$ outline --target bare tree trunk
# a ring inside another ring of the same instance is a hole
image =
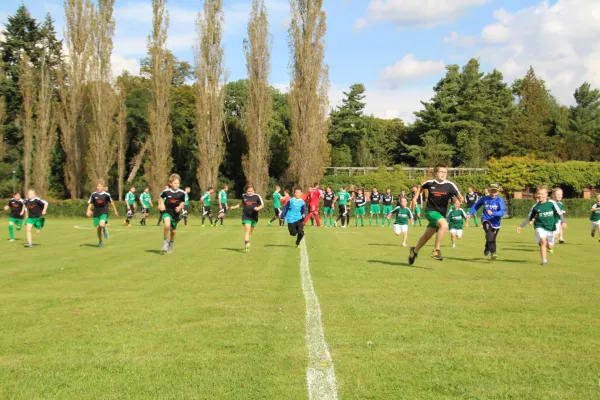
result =
[[[165,8],[166,0],[153,0],[153,30],[148,39],[148,46],[151,70],[151,83],[153,99],[149,107],[150,144],[149,149],[149,162],[145,170],[146,178],[152,194],[156,197],[162,190],[172,166],[171,154],[172,142],[172,128],[170,122],[170,96],[173,74],[173,57],[166,48],[167,30],[169,22],[168,12]]]
[[[289,99],[291,109],[292,131],[292,146],[290,152],[290,173],[304,188],[323,177],[324,167],[328,162],[330,150],[327,140],[328,116],[328,69],[324,62],[324,37],[326,30],[326,20],[325,13],[322,9],[323,0],[291,0],[291,23],[289,31],[290,41],[292,77]]]
[[[92,185],[98,180],[108,181],[108,173],[116,158],[115,154],[117,127],[113,121],[118,108],[118,102],[117,95],[112,85],[111,57],[113,46],[112,38],[114,34],[115,24],[112,14],[115,0],[99,0],[97,9],[93,14],[91,35],[93,54],[90,65],[89,82],[92,120],[88,127],[89,146],[87,156],[88,175]]]
[[[118,198],[121,202],[123,191],[123,184],[126,160],[125,159],[126,153],[128,146],[127,135],[126,110],[125,99],[126,95],[123,89],[121,89],[119,100],[119,109],[117,121],[117,166],[118,188],[119,193]]]
[[[60,101],[59,124],[61,131],[61,143],[66,154],[65,171],[65,183],[72,199],[80,197],[82,181],[85,175],[85,152],[87,145],[85,130],[82,122],[85,92],[85,86],[92,50],[91,36],[92,22],[94,12],[90,0],[65,0],[64,4],[66,29],[64,37],[64,43],[69,53],[65,63],[65,70],[59,69],[57,77]]]
[[[5,155],[5,145],[3,128],[4,126],[4,121],[6,114],[6,106],[5,101],[3,96],[0,96],[0,161]],[[3,64],[1,58],[0,61],[0,82],[4,81]]]
[[[36,107],[35,147],[33,175],[34,185],[38,195],[43,198],[47,197],[47,193],[49,188],[49,180],[51,165],[52,152],[56,143],[57,137],[56,103],[53,100],[53,86],[48,66],[44,56],[40,70],[39,89]]]
[[[135,178],[139,170],[142,165],[145,154],[150,147],[150,141],[146,141],[140,151],[130,163],[131,169],[130,173],[127,179],[127,183],[132,183]],[[163,185],[167,183],[165,182]]]
[[[22,98],[21,113],[20,117],[23,137],[23,154],[24,190],[28,190],[30,188],[33,147],[33,137],[35,128],[33,116],[35,97],[35,80],[32,65],[31,67],[29,56],[24,52],[20,62],[20,76],[19,85]]]
[[[222,42],[223,19],[222,0],[204,0],[204,13],[199,13],[196,22],[196,29],[198,37],[198,45],[195,49],[196,97],[196,110],[198,153],[199,165],[197,173],[197,177],[201,190],[205,190],[210,186],[215,186],[217,183],[219,168],[222,162],[224,154],[223,127],[223,114],[226,76],[224,66]]]
[[[244,44],[247,62],[248,78],[248,96],[245,117],[247,129],[246,133],[248,141],[248,154],[243,160],[243,166],[247,181],[252,182],[257,193],[265,193],[268,187],[269,179],[270,150],[269,143],[269,123],[272,112],[272,96],[268,81],[270,70],[270,48],[271,42],[268,27],[268,20],[264,0],[254,0],[248,26],[248,38]]]

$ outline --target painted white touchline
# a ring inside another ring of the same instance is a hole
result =
[[[308,254],[304,239],[301,243],[301,260],[300,267],[302,287],[306,305],[306,336],[308,356],[307,375],[308,391],[310,400],[333,400],[338,399],[336,380],[332,358],[325,338],[319,302],[313,286],[310,271]]]

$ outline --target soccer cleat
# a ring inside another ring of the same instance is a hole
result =
[[[334,227],[336,227],[337,229],[338,225],[337,222],[338,221],[334,222]]]
[[[554,250],[552,249],[548,249],[548,253],[550,254],[554,254]]]
[[[413,265],[418,254],[415,251],[415,247],[410,247],[409,252],[409,260],[408,258],[409,265]]]
[[[167,251],[169,242],[165,239],[163,242],[162,247],[162,251]]]
[[[403,242],[402,247],[407,247],[407,245],[408,244],[404,243]]]
[[[103,228],[103,234],[105,239],[108,239],[109,237],[109,233],[107,228],[105,228],[107,227]]]
[[[173,243],[172,241],[168,243],[167,252],[168,254],[172,254],[173,252],[174,241]]]
[[[547,265],[548,264],[547,260],[543,260],[540,265],[543,266]]]
[[[15,239],[9,239],[9,242],[15,242]]]
[[[484,256],[486,257],[490,255],[490,251],[487,249],[485,250],[484,251]]]
[[[204,224],[200,227],[205,228],[205,225]]]
[[[268,220],[267,224],[270,228],[272,225],[273,224],[269,221]]]
[[[98,245],[98,248],[102,248],[103,247],[103,243],[101,240]]]
[[[454,242],[452,245],[452,248],[456,248],[456,244]]]
[[[28,243],[23,246],[27,248],[31,248],[34,246],[30,243]]]
[[[491,259],[494,260],[496,260],[498,257],[496,253],[492,253],[491,255]]]
[[[302,247],[299,245],[297,245],[297,248],[300,249]]]
[[[565,242],[565,240],[561,238],[560,240],[559,238],[559,244],[564,244]]]
[[[245,252],[249,252],[250,250],[250,243],[246,243],[245,246],[244,252],[245,250]]]
[[[430,254],[430,256],[436,260],[442,261],[443,259],[443,257],[440,250],[433,250]]]

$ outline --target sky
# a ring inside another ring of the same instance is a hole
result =
[[[464,65],[472,57],[478,58],[485,73],[497,68],[509,83],[525,74],[532,65],[555,96],[565,105],[573,104],[573,91],[586,80],[594,87],[600,87],[600,0],[323,0],[327,16],[326,57],[331,85],[329,94],[331,107],[339,105],[345,91],[354,83],[363,83],[366,87],[366,113],[383,118],[401,118],[407,122],[414,121],[414,112],[422,108],[420,101],[427,101],[433,94],[432,88],[445,73],[445,66],[452,64]],[[139,60],[146,54],[146,40],[151,28],[151,2],[138,0],[115,0],[116,31],[112,61],[115,74],[125,69],[136,75],[139,71]],[[229,82],[246,77],[246,66],[243,46],[252,0],[224,0],[224,47]],[[287,0],[265,0],[268,9],[272,44],[272,59],[271,84],[284,91],[289,87],[289,50],[288,46],[289,4]],[[170,14],[168,47],[181,59],[193,63],[192,47],[196,41],[195,20],[203,5],[203,0],[172,0],[167,4]],[[48,12],[54,17],[59,35],[64,31],[62,0],[23,0],[33,16],[41,21]],[[15,12],[22,0],[1,0],[0,9],[0,25],[6,24],[7,17]]]

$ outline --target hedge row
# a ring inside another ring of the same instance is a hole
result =
[[[564,210],[566,211],[565,218],[589,218],[591,214],[591,209],[595,202],[594,200],[578,199],[563,199]],[[515,218],[525,218],[534,204],[536,200],[513,200],[507,205]]]

